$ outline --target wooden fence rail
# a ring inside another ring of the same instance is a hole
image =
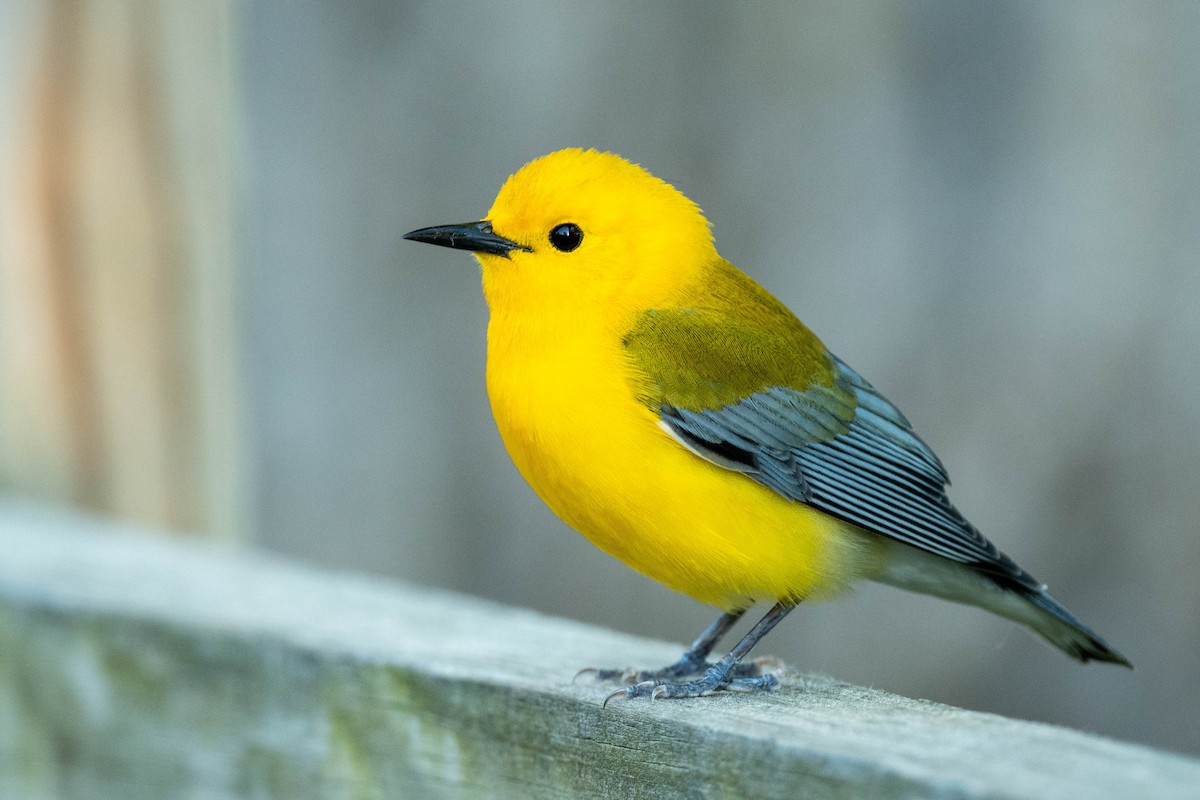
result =
[[[1072,731],[897,697],[823,678],[792,678],[777,692],[763,696],[728,695],[688,702],[600,702],[608,688],[571,678],[581,665],[667,662],[679,649],[468,597],[308,569],[221,546],[151,537],[60,511],[0,501],[0,798],[289,798],[619,798],[1196,797],[1200,791],[1200,762]]]

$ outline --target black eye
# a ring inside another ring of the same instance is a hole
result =
[[[554,248],[563,252],[570,252],[578,248],[582,241],[583,233],[579,226],[573,223],[564,223],[551,230],[549,234],[549,241]]]

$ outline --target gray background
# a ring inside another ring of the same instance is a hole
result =
[[[978,526],[1135,662],[1137,671],[1075,664],[1004,621],[970,609],[871,585],[838,602],[801,608],[760,647],[802,667],[888,690],[1194,752],[1200,751],[1200,605],[1196,462],[1200,445],[1200,5],[1192,3],[785,2],[741,4],[546,2],[498,4],[253,2],[243,7],[240,45],[246,124],[243,319],[257,536],[263,545],[327,565],[395,576],[681,642],[690,640],[714,613],[652,583],[595,550],[543,507],[510,464],[491,422],[483,381],[486,311],[471,258],[401,241],[409,228],[480,218],[505,177],[533,157],[567,145],[615,150],[676,184],[708,212],[722,253],[778,295],[836,351],[898,403],[951,470],[954,500]]]

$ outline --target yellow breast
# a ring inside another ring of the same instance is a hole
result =
[[[699,600],[726,609],[745,607],[749,602],[828,595],[874,568],[869,540],[854,528],[798,503],[790,502],[743,475],[722,469],[690,453],[659,426],[655,413],[636,399],[632,369],[621,347],[619,334],[589,326],[586,320],[552,330],[494,313],[489,328],[488,389],[496,422],[511,458],[538,495],[565,521],[601,549],[651,578]]]

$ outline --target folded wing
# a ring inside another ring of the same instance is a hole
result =
[[[848,365],[821,349],[830,366],[826,379],[806,382],[800,378],[758,388],[724,404],[697,402],[695,396],[672,391],[671,378],[688,372],[688,364],[676,361],[656,375],[652,362],[633,353],[637,365],[648,372],[646,403],[659,413],[661,425],[688,449],[719,466],[742,473],[792,501],[801,502],[867,530],[947,559],[970,565],[1029,590],[1039,590],[1039,584],[1002,553],[949,502],[945,489],[949,481],[944,467],[897,408]],[[723,328],[709,314],[686,310],[667,323],[660,311],[654,325],[687,326],[686,337],[675,331],[673,336],[688,341],[688,358],[703,364],[701,377],[689,376],[687,385],[709,385],[709,396],[721,396],[720,387],[710,388],[721,372],[718,362],[729,348],[720,341]],[[660,351],[653,360],[662,365],[666,357]]]

